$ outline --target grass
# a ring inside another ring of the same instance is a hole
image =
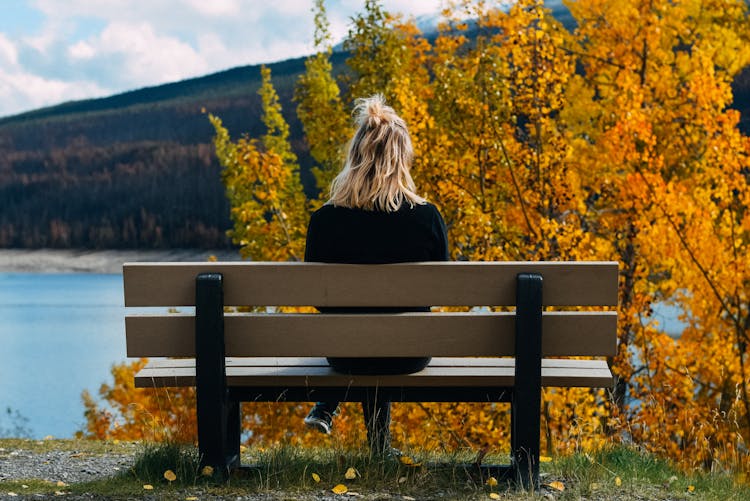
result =
[[[380,500],[399,499],[491,499],[490,493],[497,499],[652,499],[656,500],[697,499],[729,501],[750,499],[750,487],[737,483],[730,475],[718,473],[682,473],[665,461],[628,447],[616,447],[593,454],[578,454],[542,463],[542,488],[537,492],[521,492],[502,484],[492,486],[467,472],[461,465],[474,460],[474,453],[459,453],[451,455],[420,454],[412,458],[422,466],[409,466],[394,458],[374,458],[362,451],[281,447],[269,449],[248,449],[243,452],[243,462],[256,467],[235,472],[226,482],[200,471],[196,448],[167,444],[142,444],[68,440],[0,440],[0,449],[8,451],[18,448],[40,452],[54,450],[77,451],[89,454],[134,453],[134,464],[130,470],[96,481],[64,486],[32,479],[0,483],[0,498],[7,493],[53,495],[62,491],[72,497],[88,495],[129,498],[150,494],[160,499],[249,496],[253,493],[271,495],[276,499],[348,499],[345,495],[338,496],[331,491],[339,483],[362,499]],[[176,474],[173,482],[164,478],[167,469]],[[503,462],[504,458],[486,458],[484,462]]]

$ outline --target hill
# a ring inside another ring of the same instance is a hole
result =
[[[197,78],[132,91],[108,97],[65,103],[0,119],[0,248],[231,248],[224,232],[230,227],[229,212],[211,142],[213,131],[203,110],[219,115],[234,137],[245,132],[256,137],[264,132],[260,117],[260,66],[243,66]],[[309,169],[312,163],[292,101],[295,83],[304,69],[304,57],[268,64],[291,132],[292,144],[300,160],[303,184],[309,195],[315,194],[314,181]],[[750,134],[750,69],[744,70],[734,82],[734,107],[742,112],[741,129]],[[553,14],[570,29],[574,23],[568,11],[560,2],[550,2]],[[345,53],[338,51],[331,56],[335,73],[345,71]]]
[[[220,168],[213,154],[211,143],[213,130],[203,110],[219,115],[232,133],[258,135],[263,132],[260,120],[260,66],[244,66],[198,78],[133,91],[109,97],[66,103],[0,119],[0,247],[149,248],[185,247],[200,248],[221,248],[230,246],[224,231],[229,227],[228,208],[219,176]],[[312,190],[314,183],[309,173],[310,159],[291,100],[297,78],[304,70],[304,57],[269,64],[302,166],[305,187]],[[336,68],[343,68],[344,53],[332,56]]]

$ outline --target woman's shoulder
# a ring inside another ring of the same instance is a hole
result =
[[[419,204],[415,204],[410,207],[407,203],[406,206],[407,210],[411,210],[415,211],[421,215],[432,217],[441,215],[439,211],[435,205],[428,201],[423,202],[425,203]]]

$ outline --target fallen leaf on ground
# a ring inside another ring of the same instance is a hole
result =
[[[695,491],[695,489],[694,485],[689,485],[687,488],[688,492],[692,492],[691,493]]]
[[[317,483],[319,483],[321,479],[319,475],[316,473],[312,473],[311,476],[313,480]]]
[[[165,479],[169,481],[170,482],[174,481],[177,478],[175,473],[171,470],[166,470],[163,475]]]
[[[185,501],[198,501],[199,498],[194,496],[190,496],[185,498]]]
[[[336,494],[344,494],[348,492],[348,488],[343,484],[338,484],[332,488],[332,492]]]
[[[399,457],[399,459],[401,463],[407,466],[413,467],[417,467],[422,465],[422,463],[421,462],[417,462],[412,458],[409,456],[404,455]]]
[[[7,495],[10,497],[17,497],[18,495],[17,493],[13,492],[7,492]]]
[[[540,456],[539,460],[543,463],[550,462],[552,461],[552,458],[548,456]]]
[[[548,484],[547,483],[548,487],[561,492],[565,490],[565,486],[562,482],[558,481],[553,481]]]
[[[352,467],[349,467],[346,472],[345,474],[345,478],[349,480],[355,479],[358,475],[358,473],[356,469]]]
[[[403,476],[399,478],[398,481],[399,484],[403,483],[407,481],[407,477]]]
[[[61,487],[65,487],[69,484],[64,483],[66,482],[60,481],[59,480],[56,482],[56,486]]]
[[[63,496],[67,494],[66,492],[60,491],[56,491],[54,492],[55,496]]]
[[[153,485],[148,484],[144,484],[143,487],[144,490],[153,490]]]
[[[75,458],[79,458],[84,456],[85,454],[83,452],[79,452],[77,453],[72,453],[70,456],[70,457]]]
[[[403,499],[409,501],[416,501],[414,497],[404,495],[402,498]]]
[[[620,477],[618,475],[614,480],[615,485],[619,487],[620,486],[622,485],[622,481]]]
[[[490,493],[489,495],[490,499],[493,499],[498,500],[496,499],[501,499],[499,494],[495,493]]]
[[[201,475],[204,476],[212,476],[214,471],[213,467],[207,465],[206,467],[205,465],[201,471]]]

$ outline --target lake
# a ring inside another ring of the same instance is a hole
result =
[[[125,360],[124,312],[121,274],[83,274],[4,273],[0,273],[0,434],[22,421],[34,439],[51,435],[58,438],[70,438],[78,430],[83,429],[85,421],[81,396],[82,390],[87,389],[95,396],[101,383],[112,381],[109,372],[111,365]],[[8,408],[26,418],[28,423],[11,417],[7,412]]]

